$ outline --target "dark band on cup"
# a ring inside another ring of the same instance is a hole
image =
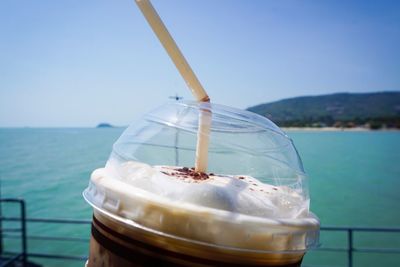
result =
[[[95,240],[104,247],[116,255],[129,261],[144,265],[145,266],[188,266],[186,265],[181,265],[175,262],[169,262],[167,258],[172,258],[187,262],[194,262],[198,264],[203,264],[207,266],[225,266],[223,263],[200,258],[178,253],[160,248],[128,237],[111,229],[102,223],[93,216],[92,231],[92,235]],[[113,236],[137,248],[137,250],[130,248],[124,246],[102,234],[96,227]],[[233,266],[230,263],[229,266]]]
[[[178,266],[188,266],[187,264],[194,263],[206,266],[221,266],[225,267],[229,266],[236,267],[243,266],[251,266],[247,264],[224,263],[223,262],[206,259],[178,253],[148,244],[131,238],[113,230],[102,223],[93,216],[93,222],[91,228],[91,232],[92,236],[100,245],[114,254],[140,266]],[[98,228],[114,237],[127,243],[136,248],[136,249],[126,247],[102,234],[97,228]],[[284,266],[293,267],[301,266],[297,263]],[[171,260],[172,259],[179,261],[187,263],[183,265]],[[256,266],[262,266],[261,264]]]

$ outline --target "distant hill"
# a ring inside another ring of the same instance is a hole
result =
[[[372,128],[389,127],[395,127],[400,128],[400,92],[380,92],[378,93],[340,93],[328,95],[298,97],[294,98],[280,100],[275,102],[262,104],[248,108],[251,111],[267,117],[279,125],[288,127],[293,126],[300,127],[309,126],[307,127],[330,126],[342,127],[365,126]]]

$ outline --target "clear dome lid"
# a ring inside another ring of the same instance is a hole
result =
[[[212,115],[211,128],[209,135],[208,172],[213,173],[235,175],[248,175],[270,185],[290,187],[308,200],[308,192],[306,177],[300,157],[291,139],[277,126],[267,118],[251,112],[216,104],[192,102],[170,102],[154,110],[143,117],[140,121],[129,126],[114,145],[109,163],[117,165],[127,161],[136,161],[153,165],[162,165],[190,167],[194,166],[200,109],[210,110]]]

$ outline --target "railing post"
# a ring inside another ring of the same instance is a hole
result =
[[[351,267],[353,266],[353,231],[350,227],[348,230],[348,266]]]
[[[26,220],[26,212],[25,201],[21,199],[20,201],[21,207],[21,219],[22,237],[22,262],[24,267],[27,266],[27,247]]]

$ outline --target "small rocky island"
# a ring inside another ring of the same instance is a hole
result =
[[[100,123],[95,127],[98,128],[114,128],[114,126],[108,123]]]

